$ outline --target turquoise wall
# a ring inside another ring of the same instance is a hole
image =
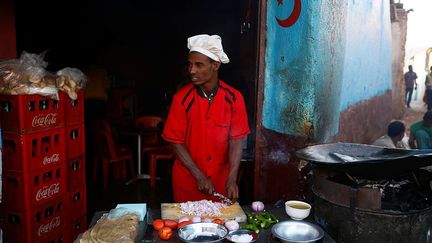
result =
[[[311,28],[303,28],[310,25],[309,20],[310,8],[309,1],[303,1],[302,11],[300,16],[296,23],[288,28],[283,28],[276,22],[276,17],[283,18],[288,17],[293,8],[293,1],[284,1],[284,5],[278,5],[278,1],[268,1],[267,4],[268,11],[267,16],[267,43],[265,61],[264,95],[263,110],[263,125],[268,128],[283,133],[296,134],[301,132],[303,124],[312,120],[314,105],[314,81],[308,78],[311,67],[310,63],[311,59],[309,50],[311,45],[307,40],[311,40],[313,35]]]
[[[350,0],[348,6],[348,11],[346,23],[346,43],[340,107],[340,111],[345,110],[351,105],[374,96],[382,95],[386,91],[390,90],[392,86],[392,74],[391,63],[392,59],[391,30],[390,14],[388,1],[364,0]]]
[[[382,94],[391,87],[391,47],[390,22],[388,0],[330,0],[302,1],[302,8],[300,16],[295,24],[287,28],[281,27],[275,18],[285,18],[291,14],[295,0],[275,1],[268,0],[267,5],[267,22],[264,88],[263,115],[262,120],[264,127],[284,134],[305,136],[308,132],[308,128],[313,127],[313,136],[316,141],[327,141],[337,134],[339,125],[339,113],[351,105],[374,96]]]

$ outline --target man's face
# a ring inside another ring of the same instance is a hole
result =
[[[190,52],[188,58],[188,69],[191,80],[194,85],[202,85],[209,82],[213,81],[217,81],[217,74],[220,64],[217,62],[212,62],[209,57],[205,55],[198,52]]]

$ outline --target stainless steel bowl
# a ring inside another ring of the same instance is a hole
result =
[[[180,228],[178,231],[178,235],[180,239],[184,242],[217,242],[221,241],[226,237],[228,233],[228,229],[223,225],[218,224],[214,223],[206,223],[200,222],[202,223],[192,223]]]
[[[287,221],[283,221],[273,225],[272,229],[272,234],[283,242],[292,243],[306,243],[315,242],[319,240],[324,237],[324,232],[321,227],[315,224],[304,221],[288,220]]]
[[[239,236],[244,234],[248,234],[248,235],[252,236],[252,240],[248,242],[255,242],[258,238],[258,234],[257,234],[254,232],[249,230],[239,229],[241,230],[237,230],[229,232],[227,236],[226,237],[227,240],[231,242],[237,242],[239,241],[235,241],[235,236]]]

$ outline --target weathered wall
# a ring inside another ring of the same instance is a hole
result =
[[[392,42],[389,1],[360,1],[350,0],[348,4],[346,27],[346,45],[344,63],[344,69],[342,81],[342,90],[341,94],[339,132],[337,138],[338,141],[361,143],[371,143],[385,132],[387,126],[392,117],[391,107],[392,101],[391,91],[392,85]]]
[[[392,92],[388,90],[384,95],[378,96],[359,102],[340,113],[340,126],[339,128],[340,132],[335,140],[340,141],[369,144],[387,132],[387,123],[391,120],[391,114],[392,104],[391,102]]]
[[[387,91],[391,89],[391,53],[391,32],[390,19],[389,2],[384,0],[378,1],[371,0],[367,1],[351,0],[348,3],[348,7],[346,25],[346,43],[344,63],[344,69],[342,81],[342,89],[340,107],[340,111],[344,111],[350,106],[375,96],[381,96]]]
[[[287,29],[278,25],[274,18],[291,12],[294,1],[280,5],[275,1],[268,1],[266,61],[262,125],[269,129],[285,134],[300,136],[308,136],[313,126],[313,139],[318,142],[330,142],[339,132],[339,114],[351,106],[370,98],[384,95],[392,86],[391,61],[391,34],[390,17],[388,1],[367,1],[352,0],[348,1],[303,1],[301,16],[296,24]],[[365,114],[363,120],[376,119]]]
[[[273,201],[277,199],[299,197],[302,191],[302,171],[298,170],[298,162],[294,155],[295,151],[309,143],[331,142],[335,140],[356,141],[364,141],[363,137],[370,138],[362,131],[366,128],[373,134],[385,126],[391,115],[387,116],[391,102],[391,44],[389,5],[388,0],[344,0],[296,1],[267,1],[264,75],[262,88],[263,96],[258,118],[256,155],[259,184],[255,194],[257,198]],[[302,3],[301,13],[296,23],[288,27],[280,26],[275,18],[284,18],[292,12],[295,3]],[[355,136],[351,132],[353,127],[361,128]],[[355,111],[355,116],[349,115],[351,111]],[[276,186],[285,183],[291,186]]]
[[[279,6],[276,1],[268,1],[266,62],[263,111],[263,125],[267,128],[282,133],[297,136],[309,135],[313,126],[319,140],[328,138],[328,134],[333,135],[337,132],[337,118],[343,57],[346,2],[342,1],[329,1],[319,2],[303,1],[301,15],[296,24],[288,28],[281,27],[275,20],[275,16],[280,17],[286,16],[292,11],[294,1],[285,2]]]
[[[404,75],[405,46],[407,33],[407,15],[404,9],[395,10],[396,14],[394,15],[396,16],[394,20],[391,24],[392,32],[392,54],[393,52],[392,59],[392,114],[394,119],[400,119],[403,115],[405,111],[405,88],[403,75]]]

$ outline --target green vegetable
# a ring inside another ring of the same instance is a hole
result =
[[[279,221],[275,215],[269,212],[254,213],[250,213],[246,212],[247,220],[248,224],[242,226],[241,228],[243,229],[247,229],[253,231],[257,233],[262,229],[266,229],[268,228]]]
[[[260,230],[255,224],[247,224],[240,227],[242,229],[250,230],[258,234]]]

